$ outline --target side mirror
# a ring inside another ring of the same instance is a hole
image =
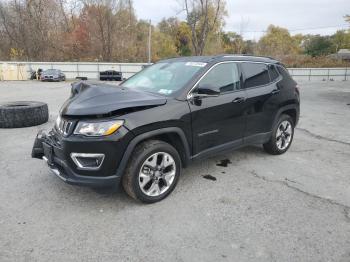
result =
[[[211,85],[206,84],[202,85],[204,84],[197,86],[196,91],[197,92],[193,93],[194,97],[216,97],[220,95],[220,90],[217,88]]]

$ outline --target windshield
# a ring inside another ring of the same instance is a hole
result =
[[[44,73],[45,74],[57,74],[58,72],[58,70],[54,69],[47,69],[49,70],[45,70]]]
[[[129,88],[139,90],[153,92],[166,95],[170,95],[184,86],[194,75],[197,72],[206,65],[206,63],[198,62],[160,62],[149,67],[136,74],[136,75],[124,82],[122,85]]]

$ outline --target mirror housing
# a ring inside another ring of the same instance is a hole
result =
[[[210,85],[198,85],[196,89],[196,92],[194,93],[193,94],[194,97],[216,97],[220,95],[220,90]]]

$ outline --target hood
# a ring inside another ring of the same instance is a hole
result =
[[[61,109],[61,115],[74,116],[104,115],[109,114],[118,114],[118,110],[129,109],[134,111],[138,108],[142,108],[150,106],[156,106],[163,105],[167,102],[166,97],[159,95],[146,92],[138,91],[120,86],[116,86],[98,83],[93,83],[80,82],[72,84],[71,96],[64,104]]]

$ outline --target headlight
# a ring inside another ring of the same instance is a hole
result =
[[[74,134],[78,134],[88,136],[106,136],[111,134],[118,130],[123,124],[125,122],[122,120],[114,120],[110,121],[95,121],[97,122],[80,121],[75,129]]]

